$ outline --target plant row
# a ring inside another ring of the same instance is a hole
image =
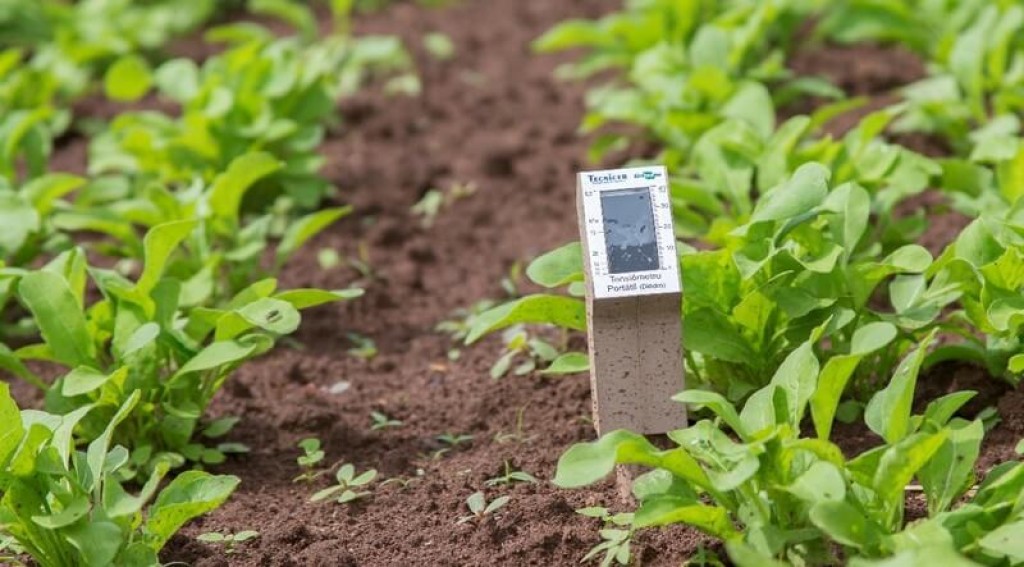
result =
[[[360,296],[362,290],[278,289],[277,274],[305,243],[351,211],[348,207],[319,208],[337,190],[318,173],[323,161],[317,150],[328,129],[337,127],[336,101],[358,90],[370,75],[400,76],[404,85],[416,80],[401,44],[391,37],[353,37],[347,30],[351,1],[329,2],[333,22],[324,35],[311,8],[288,0],[251,0],[249,11],[288,22],[296,33],[280,38],[267,27],[246,21],[209,27],[204,40],[221,47],[202,62],[165,56],[168,40],[201,26],[231,7],[211,2],[132,2],[128,0],[90,0],[72,3],[17,1],[1,14],[6,50],[0,56],[0,217],[4,225],[0,245],[0,368],[43,391],[43,410],[19,410],[2,384],[0,393],[0,532],[41,565],[156,565],[162,546],[188,521],[221,505],[240,482],[235,477],[210,475],[200,470],[248,448],[225,440],[237,418],[208,419],[206,408],[240,365],[263,354],[299,327],[301,310]],[[88,135],[88,175],[51,172],[48,161],[53,147],[82,134]],[[104,125],[73,115],[76,101],[97,101],[103,96],[117,103],[142,101],[159,110],[126,110]],[[193,469],[165,482],[165,477],[184,465]]]
[[[946,360],[974,365],[1015,386],[1024,374],[1024,154],[1020,122],[1024,89],[1024,3],[1001,2],[769,0],[765,2],[669,1],[628,1],[625,9],[601,19],[565,22],[536,42],[541,51],[583,47],[588,54],[560,72],[574,78],[613,70],[613,81],[590,91],[583,131],[599,132],[604,125],[631,125],[596,137],[592,158],[626,146],[639,129],[663,148],[655,160],[669,166],[684,292],[683,321],[688,389],[675,399],[714,416],[669,436],[679,447],[664,452],[632,433],[619,431],[569,450],[559,463],[558,484],[584,486],[608,474],[616,463],[643,464],[656,470],[633,484],[640,505],[634,514],[610,519],[600,548],[606,563],[628,563],[629,538],[635,529],[674,523],[688,524],[725,542],[731,560],[738,565],[811,564],[881,560],[901,565],[1024,562],[1013,541],[1021,534],[1020,465],[1012,463],[992,469],[978,486],[974,468],[990,420],[957,417],[972,391],[933,400],[922,415],[912,412],[918,373]],[[829,133],[828,122],[871,101],[851,98],[822,78],[797,76],[785,64],[797,48],[864,41],[901,44],[927,61],[928,77],[897,90],[898,103],[864,115],[853,128],[837,136]],[[473,318],[467,341],[510,326],[537,323],[584,331],[586,323],[580,245],[575,242],[537,258],[526,271],[533,282],[552,291],[502,304]],[[917,243],[930,221],[917,204],[925,192],[937,193],[970,223],[946,246],[931,251]],[[881,440],[880,446],[848,459],[831,439],[836,420],[863,421]],[[947,156],[932,158],[897,142],[910,132],[925,135],[951,148]],[[927,502],[927,518],[908,524],[903,507],[914,486]],[[586,371],[586,357],[570,352],[554,359],[549,373]],[[817,110],[780,121],[781,110],[813,100]]]

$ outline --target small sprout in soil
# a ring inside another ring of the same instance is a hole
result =
[[[531,338],[525,329],[521,326],[514,326],[503,333],[503,339],[505,343],[505,353],[495,362],[490,371],[490,376],[494,379],[499,379],[507,374],[511,370],[516,376],[524,376],[536,370],[540,364],[547,364],[558,358],[559,352],[554,346],[538,338]],[[522,357],[526,358],[513,368],[512,364]]]
[[[514,298],[520,296],[519,287],[522,281],[522,266],[521,262],[515,262],[511,266],[507,275],[502,279],[501,284],[503,290],[507,293],[509,297]]]
[[[204,533],[198,536],[197,540],[204,543],[221,544],[225,554],[230,555],[236,552],[236,548],[238,545],[259,537],[259,532],[251,530],[245,530],[235,534],[215,532]]]
[[[431,228],[442,208],[445,200],[443,192],[436,189],[430,189],[423,196],[411,209],[411,212],[421,217],[421,226],[424,228]]]
[[[433,32],[424,36],[423,43],[426,50],[431,56],[440,61],[446,61],[451,59],[455,54],[455,46],[451,39],[445,34],[437,32]]]
[[[341,257],[335,249],[329,248],[321,248],[317,254],[317,260],[319,265],[322,270],[330,270],[337,267],[341,264]]]
[[[451,315],[452,319],[441,322],[434,328],[439,332],[446,333],[451,337],[453,341],[460,342],[466,338],[470,330],[476,323],[479,315],[489,310],[495,306],[495,302],[490,300],[484,300],[476,303],[468,309],[462,308],[453,311]]]
[[[385,486],[389,484],[397,484],[400,488],[404,490],[414,483],[422,480],[426,473],[423,468],[418,468],[416,472],[416,476],[407,478],[403,477],[398,477],[390,478],[381,482],[380,486]]]
[[[503,476],[495,477],[490,479],[485,482],[485,486],[494,486],[506,484],[511,484],[515,482],[522,482],[538,484],[539,480],[536,477],[524,471],[512,469],[510,462],[506,460],[504,463],[505,473]]]
[[[471,442],[474,438],[474,435],[464,434],[443,433],[435,438],[440,442],[446,444],[450,448],[455,448],[462,444]]]
[[[606,507],[589,507],[576,510],[578,514],[603,520],[606,527],[599,532],[603,541],[588,552],[581,562],[585,562],[604,554],[601,564],[602,567],[607,567],[615,563],[622,565],[628,565],[631,561],[631,542],[634,532],[632,528],[633,514],[629,513],[611,514]]]
[[[362,277],[368,280],[372,280],[376,279],[373,269],[370,263],[369,252],[369,245],[365,240],[361,240],[358,244],[357,252],[357,256],[348,258],[349,265],[354,269],[359,272]]]
[[[320,440],[315,438],[307,438],[299,442],[298,447],[305,453],[297,459],[297,464],[303,469],[303,473],[293,479],[293,482],[311,482],[326,472],[322,470],[317,470],[317,466],[322,462],[325,457],[325,453],[322,449]]]
[[[320,491],[313,495],[309,501],[318,502],[329,499],[333,499],[342,504],[348,503],[371,494],[371,492],[362,489],[376,478],[378,472],[374,469],[370,469],[357,476],[354,464],[345,464],[340,467],[336,475],[337,484]]]
[[[499,497],[488,503],[483,493],[478,491],[471,495],[466,501],[467,506],[472,514],[459,518],[457,525],[463,524],[473,521],[478,521],[502,508],[509,502],[510,498],[506,496]]]
[[[375,357],[378,353],[375,342],[371,339],[355,333],[348,333],[347,337],[354,347],[348,350],[348,353],[358,358],[369,360]]]
[[[495,434],[494,440],[499,443],[518,443],[523,444],[530,443],[537,436],[533,435],[526,435],[524,428],[524,414],[526,407],[525,405],[517,410],[515,427],[514,431],[509,433],[503,432],[499,432]]]
[[[376,431],[381,429],[401,427],[404,423],[402,421],[391,418],[385,414],[377,411],[372,411],[370,416],[372,421],[371,429]]]

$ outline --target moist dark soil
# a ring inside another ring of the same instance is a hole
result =
[[[288,267],[281,286],[339,288],[363,284],[368,292],[359,300],[307,312],[295,342],[237,371],[215,402],[212,414],[242,417],[230,440],[247,444],[252,451],[212,470],[241,477],[241,488],[224,507],[191,524],[171,541],[162,560],[200,566],[575,565],[598,542],[600,523],[573,512],[586,505],[625,510],[612,481],[586,490],[564,491],[551,485],[557,459],[570,444],[594,438],[586,376],[549,379],[534,375],[493,380],[487,373],[504,348],[496,336],[464,348],[434,327],[480,299],[507,297],[500,282],[517,265],[575,237],[574,173],[584,168],[587,142],[575,134],[582,114],[583,86],[556,82],[552,71],[568,58],[534,56],[528,44],[555,23],[571,17],[593,17],[619,6],[617,0],[467,0],[439,12],[404,3],[358,20],[358,32],[399,34],[414,51],[424,86],[420,98],[394,97],[373,90],[341,103],[343,125],[324,143],[325,173],[340,188],[338,201],[355,205],[357,213],[314,240]],[[852,92],[879,95],[921,70],[883,51],[831,51],[798,56],[795,69],[821,71]],[[1007,392],[979,369],[934,369],[921,380],[935,394],[969,385],[985,390],[984,404],[998,406],[1004,419],[987,443],[984,467],[1012,457],[1016,440],[1024,433],[1023,392]],[[310,436],[323,441],[331,474],[341,462],[378,470],[381,480],[367,497],[350,504],[309,503],[310,495],[329,484],[330,473],[310,483],[296,483],[298,442]],[[711,541],[692,530],[677,527],[638,534],[632,552],[642,565],[678,565]],[[429,226],[410,210],[428,190],[472,193],[449,201]],[[87,144],[72,135],[60,143],[53,167],[69,171],[83,171]],[[491,516],[456,525],[469,512],[464,500],[478,490],[489,500],[509,495],[509,503]],[[232,552],[194,539],[203,532],[234,533],[256,529],[261,536]],[[423,35],[431,32],[445,32],[456,45],[456,57],[443,63],[422,50]],[[363,258],[371,268],[360,272],[347,264],[326,270],[317,261],[318,249],[334,249],[344,258]],[[533,474],[540,482],[487,486],[486,480],[504,475],[507,466]],[[845,449],[874,443],[869,432],[844,427],[837,436]],[[367,360],[350,353],[358,336],[373,339],[379,354]],[[370,413],[376,411],[401,421],[401,426],[372,430]],[[76,109],[80,115],[111,116],[105,105],[85,102]],[[204,57],[210,51],[178,42],[172,51]],[[472,435],[472,439],[449,448],[438,435]],[[937,238],[950,238],[958,228],[945,224]],[[15,393],[24,402],[34,398],[20,386]]]

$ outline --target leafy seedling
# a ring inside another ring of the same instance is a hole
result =
[[[347,351],[351,355],[365,360],[369,360],[373,358],[378,354],[378,350],[374,341],[367,337],[354,333],[348,333],[347,337],[354,346]]]
[[[601,507],[589,507],[576,510],[579,515],[601,519],[606,526],[598,532],[603,541],[591,549],[584,557],[582,562],[586,562],[603,554],[601,566],[608,567],[614,563],[621,565],[629,565],[631,558],[631,541],[634,531],[632,527],[634,515],[630,513],[611,514],[607,508]]]
[[[322,470],[317,470],[317,466],[325,459],[325,453],[322,449],[320,440],[315,438],[308,438],[299,442],[298,447],[303,450],[304,454],[297,458],[297,464],[303,469],[303,473],[293,479],[293,482],[311,482],[326,472]]]
[[[510,462],[506,460],[504,463],[505,472],[503,476],[494,477],[485,482],[485,486],[495,486],[507,484],[511,484],[515,482],[521,482],[537,484],[539,481],[536,477],[524,471],[512,469]]]
[[[438,441],[446,445],[450,448],[456,448],[460,445],[471,442],[474,438],[474,436],[469,434],[461,434],[445,433],[435,437]]]
[[[524,428],[524,416],[526,405],[517,410],[515,428],[513,432],[499,432],[495,435],[494,440],[499,443],[518,443],[522,444],[529,443],[537,436],[533,435],[526,435]]]
[[[509,502],[510,498],[506,496],[499,497],[488,503],[483,492],[478,491],[471,495],[466,501],[467,506],[472,514],[459,518],[457,525],[464,524],[473,521],[478,521],[502,508]]]
[[[336,474],[336,484],[318,492],[311,497],[310,502],[318,502],[329,499],[334,499],[341,504],[348,503],[371,494],[371,492],[362,489],[377,477],[377,472],[374,468],[357,475],[353,464],[343,464]]]
[[[225,554],[230,555],[234,554],[238,545],[259,537],[259,532],[251,530],[247,530],[232,534],[223,534],[219,532],[208,532],[198,536],[197,540],[204,543],[219,544],[222,546]]]
[[[538,365],[553,362],[559,355],[558,350],[550,344],[538,338],[531,338],[528,332],[521,326],[515,326],[504,332],[505,352],[490,369],[490,377],[496,380],[508,374],[510,369],[515,376],[523,376],[529,374],[538,368]],[[519,362],[513,369],[513,364],[519,357],[525,357],[525,361]]]
[[[431,228],[434,224],[438,215],[445,203],[444,193],[436,189],[430,189],[423,196],[411,209],[413,213],[421,217],[421,226],[426,229]]]
[[[454,57],[455,53],[455,47],[450,37],[445,34],[437,32],[433,32],[424,36],[423,41],[424,47],[429,54],[437,60],[442,61],[447,61]]]
[[[376,411],[371,412],[372,423],[371,428],[373,430],[379,430],[387,428],[395,428],[403,425],[402,421],[393,419],[383,413]]]

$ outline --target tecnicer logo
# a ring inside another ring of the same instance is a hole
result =
[[[588,174],[588,177],[591,183],[596,184],[603,184],[620,182],[628,179],[627,174],[604,174],[602,175]]]
[[[641,178],[647,180],[652,180],[661,177],[661,173],[651,172],[650,170],[645,172],[634,174],[634,178]]]

